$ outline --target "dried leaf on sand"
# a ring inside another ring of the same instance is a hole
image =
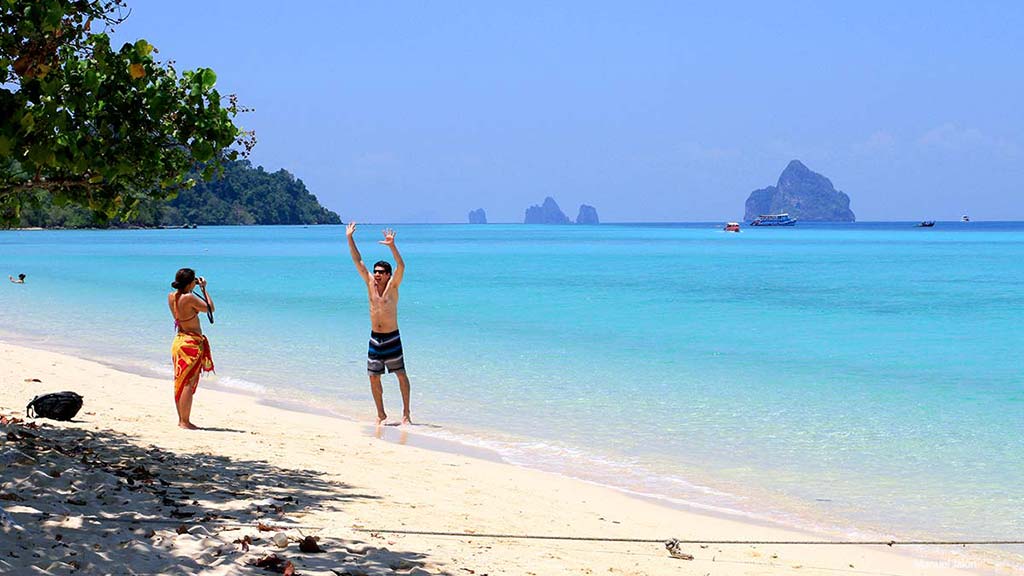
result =
[[[313,536],[306,536],[300,543],[299,547],[300,551],[307,553],[322,553],[326,551],[320,548],[316,540]]]
[[[241,544],[242,550],[243,552],[247,552],[249,549],[252,542],[251,536],[247,535],[242,538],[234,540],[233,543],[237,544]]]

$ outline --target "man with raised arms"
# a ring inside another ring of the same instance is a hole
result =
[[[351,257],[361,277],[367,285],[371,325],[367,367],[371,390],[377,411],[377,424],[383,424],[387,417],[384,410],[381,377],[385,372],[395,373],[398,379],[403,403],[403,424],[411,424],[410,409],[410,383],[406,373],[397,319],[397,307],[399,296],[399,287],[404,275],[404,262],[395,244],[395,232],[390,228],[383,230],[384,240],[379,242],[390,249],[395,261],[394,274],[390,263],[383,261],[376,262],[371,273],[364,264],[354,239],[356,223],[352,222],[347,225],[346,233]]]

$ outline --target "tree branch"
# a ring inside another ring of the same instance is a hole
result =
[[[97,184],[89,183],[87,179],[71,178],[62,178],[60,179],[35,179],[11,185],[0,191],[0,197],[15,195],[22,192],[27,192],[35,190],[43,190],[50,191],[78,187],[84,188],[90,191],[100,188]]]

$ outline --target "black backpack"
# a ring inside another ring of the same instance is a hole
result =
[[[26,406],[26,413],[27,417],[44,418],[66,421],[70,420],[76,415],[83,405],[83,397],[74,392],[65,391],[37,396]]]

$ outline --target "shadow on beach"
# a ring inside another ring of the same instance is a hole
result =
[[[347,502],[378,498],[345,483],[330,480],[320,471],[282,468],[260,460],[231,458],[205,453],[174,453],[155,446],[139,446],[131,436],[110,430],[93,431],[47,424],[40,426],[0,416],[0,531],[0,572],[27,570],[183,574],[240,569],[284,573],[289,561],[297,574],[355,574],[398,573],[419,575],[445,573],[435,565],[428,565],[424,553],[391,550],[344,537],[355,532],[340,519]]]
[[[211,432],[219,432],[236,433],[243,434],[247,432],[239,429],[218,427],[207,426],[202,427],[198,427],[196,430],[198,431]]]

